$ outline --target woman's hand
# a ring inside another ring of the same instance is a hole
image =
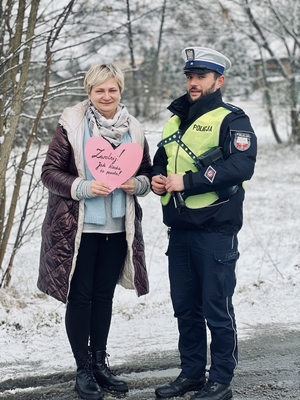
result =
[[[119,189],[123,189],[127,194],[133,194],[135,190],[135,180],[132,178],[131,178],[118,187]]]
[[[93,180],[91,183],[90,188],[94,196],[106,197],[111,191],[111,190],[110,186],[105,183]]]

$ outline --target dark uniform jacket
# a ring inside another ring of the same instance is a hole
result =
[[[223,103],[221,91],[217,91],[199,99],[193,103],[189,102],[186,94],[171,103],[168,109],[181,120],[180,129],[183,133],[198,118],[202,115],[221,106],[228,108],[232,111],[224,119],[221,125],[219,139],[219,145],[223,152],[223,160],[212,165],[216,175],[212,182],[205,176],[207,168],[203,168],[198,172],[191,172],[184,175],[185,196],[221,190],[238,184],[239,189],[235,194],[229,197],[220,199],[209,206],[196,209],[185,208],[183,213],[179,213],[172,200],[163,208],[163,222],[169,227],[186,230],[193,229],[231,233],[237,233],[242,226],[243,220],[242,207],[245,193],[243,183],[252,177],[256,160],[257,146],[256,138],[248,116],[239,108]],[[159,174],[166,176],[167,157],[164,147],[159,147],[154,157],[152,177]],[[238,135],[247,137],[249,141],[246,149],[238,147]]]

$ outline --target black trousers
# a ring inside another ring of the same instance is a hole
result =
[[[84,233],[82,235],[75,271],[71,283],[65,319],[67,335],[74,355],[77,353],[87,352],[89,345],[97,350],[106,350],[107,340],[111,322],[113,298],[116,285],[122,268],[124,264],[127,248],[125,232],[112,234]]]
[[[226,384],[230,383],[238,360],[236,326],[234,311],[232,303],[232,296],[236,285],[235,267],[239,254],[237,248],[238,244],[236,235],[227,235],[216,232],[206,232],[197,230],[181,231],[171,229],[169,247],[167,253],[169,260],[169,273],[171,292],[171,297],[175,316],[178,322],[179,336],[179,341],[178,345],[181,359],[181,376],[192,379],[197,379],[205,373],[207,362],[207,335],[206,326],[208,326],[211,336],[210,352],[211,358],[211,364],[209,374],[210,380]]]

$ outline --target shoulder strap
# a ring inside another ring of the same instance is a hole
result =
[[[179,144],[182,149],[185,150],[188,155],[195,161],[197,161],[198,158],[197,157],[190,149],[190,148],[185,145],[185,144],[181,139],[182,135],[182,131],[180,129],[173,133],[173,134],[162,140],[156,145],[159,147],[161,147],[171,142],[175,142],[174,141]]]
[[[244,111],[240,108],[233,105],[232,104],[223,102],[222,106],[227,109],[229,110],[235,114],[244,114]]]

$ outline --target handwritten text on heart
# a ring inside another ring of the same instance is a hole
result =
[[[120,145],[114,149],[109,142],[101,137],[90,137],[86,143],[85,152],[87,164],[91,173],[96,180],[109,184],[112,189],[114,189],[132,177],[137,170],[141,162],[143,153],[142,147],[136,143],[125,143]]]

